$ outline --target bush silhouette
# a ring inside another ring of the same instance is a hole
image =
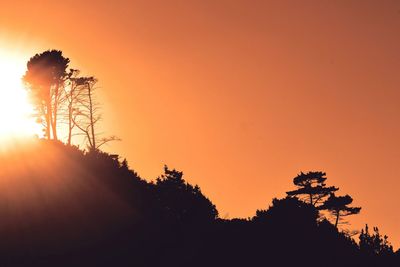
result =
[[[398,266],[399,260],[384,237],[377,232],[371,234],[366,230],[362,232],[360,244],[326,220],[320,220],[318,208],[295,197],[273,199],[270,207],[258,210],[252,219],[221,219],[215,206],[202,192],[200,187],[192,185],[184,179],[182,172],[165,167],[163,174],[154,182],[145,181],[134,171],[130,169],[126,160],[120,161],[118,156],[95,150],[84,152],[73,146],[68,146],[56,141],[37,140],[29,144],[22,144],[14,149],[0,155],[2,166],[0,173],[0,266],[295,266]]]
[[[167,166],[165,166],[163,175],[156,180],[156,192],[157,198],[162,209],[164,219],[170,222],[178,224],[197,224],[210,222],[216,219],[218,215],[216,208],[201,192],[200,188],[197,185],[193,186],[187,183],[183,178],[183,173],[175,170],[169,170]]]
[[[256,215],[252,220],[256,222],[261,222],[265,223],[274,227],[285,227],[289,231],[303,231],[303,230],[316,227],[317,223],[318,215],[318,210],[312,205],[304,202],[294,197],[288,197],[283,199],[273,199],[271,208],[270,206],[268,210],[257,210]]]

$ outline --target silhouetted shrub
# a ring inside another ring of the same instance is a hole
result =
[[[316,227],[317,223],[318,216],[318,210],[312,205],[304,202],[294,197],[287,197],[283,199],[273,199],[272,206],[267,209],[269,210],[256,210],[256,216],[252,219],[256,222],[263,222],[275,225],[286,226],[289,228],[294,228],[301,231],[304,228]]]
[[[75,147],[52,141],[37,140],[31,144],[22,144],[0,155],[0,266],[199,266],[393,266],[398,266],[399,256],[394,253],[386,238],[381,236],[377,230],[371,235],[367,229],[360,235],[360,246],[350,237],[336,228],[329,221],[320,219],[317,208],[294,197],[273,200],[272,205],[265,210],[258,210],[252,219],[220,219],[215,205],[203,194],[198,186],[194,186],[183,179],[183,173],[166,167],[163,174],[154,182],[145,181],[134,171],[130,169],[126,160],[120,161],[118,156],[95,150],[84,152]]]

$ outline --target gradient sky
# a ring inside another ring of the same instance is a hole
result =
[[[378,226],[396,246],[400,245],[399,211],[400,195],[400,104],[400,1],[221,1],[132,1],[71,1],[3,1],[0,11],[0,49],[18,50],[25,61],[34,54],[50,48],[61,49],[71,60],[71,66],[98,77],[105,116],[104,131],[120,136],[124,141],[110,145],[107,149],[126,157],[131,165],[142,177],[153,179],[161,173],[164,164],[182,170],[190,182],[199,184],[204,192],[218,207],[221,217],[248,217],[254,215],[256,209],[266,208],[274,196],[283,197],[285,192],[292,189],[292,178],[301,171],[322,170],[327,172],[328,183],[340,187],[341,194],[351,194],[355,200],[354,204],[364,207],[361,214],[351,219],[351,228],[360,228],[366,223]]]

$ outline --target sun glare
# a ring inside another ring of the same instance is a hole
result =
[[[24,87],[21,79],[25,71],[26,64],[26,60],[14,54],[0,51],[0,141],[16,138],[33,136],[40,133],[39,127],[32,116],[33,108],[28,99],[27,93]]]

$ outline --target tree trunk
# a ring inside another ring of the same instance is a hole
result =
[[[49,93],[48,98],[46,101],[46,111],[45,115],[46,123],[46,127],[45,131],[47,139],[50,140],[51,138],[51,134],[52,116],[51,100],[50,95],[50,90],[49,88]]]
[[[340,215],[340,211],[337,211],[335,224],[335,228],[338,228],[338,224]]]
[[[58,82],[55,89],[54,98],[54,102],[53,117],[52,124],[53,138],[54,140],[58,140],[57,133],[57,115],[58,111],[59,93],[59,84]]]
[[[93,111],[94,113],[93,106],[91,90],[92,89],[90,84],[88,84],[88,88],[89,106],[90,120],[91,138],[92,140],[91,145],[93,150],[96,150],[95,130],[94,129],[94,116]]]
[[[56,122],[54,120],[54,116],[53,119],[52,126],[53,140],[58,140],[56,126]]]
[[[46,123],[45,134],[47,139],[50,140],[51,138],[51,134],[50,130],[51,126],[51,117],[49,113],[46,113],[45,115]],[[47,110],[49,110],[48,105],[47,106]]]
[[[74,89],[74,85],[72,82],[71,87],[71,88],[69,96],[68,113],[68,142],[67,140],[68,145],[71,145],[72,139],[72,123],[73,125],[72,119],[73,113],[72,115],[73,109],[73,101]]]
[[[70,145],[71,145],[72,135],[72,103],[70,103],[68,109],[68,137],[67,144]]]

